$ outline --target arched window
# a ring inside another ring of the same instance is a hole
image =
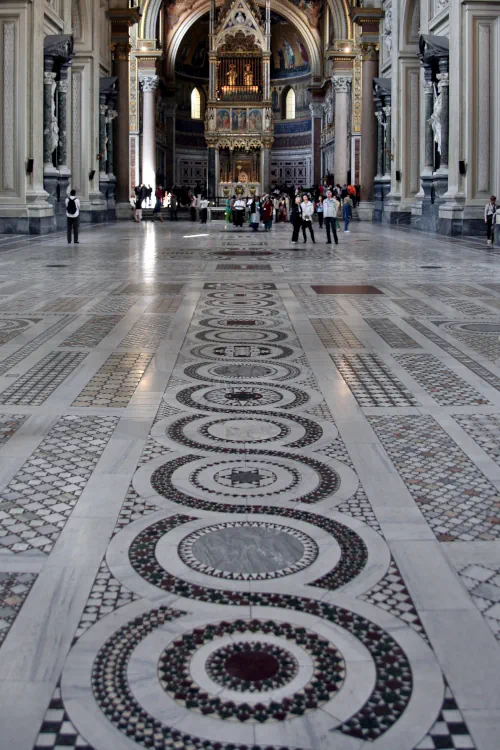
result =
[[[294,91],[291,87],[286,95],[285,106],[285,117],[287,120],[291,119],[295,119],[296,105],[296,96]]]
[[[197,88],[193,88],[191,95],[191,118],[196,119],[201,119],[201,98],[199,90]]]

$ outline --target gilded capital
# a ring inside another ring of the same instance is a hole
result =
[[[374,43],[368,42],[362,42],[360,45],[362,57],[362,61],[378,61],[378,45]]]
[[[113,57],[115,61],[126,61],[128,62],[131,49],[131,45],[127,42],[116,42],[111,45],[111,50],[113,53]]]

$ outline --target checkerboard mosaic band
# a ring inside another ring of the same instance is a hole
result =
[[[318,318],[310,320],[324,347],[364,349],[364,346],[345,323],[341,320],[333,320],[326,318]]]
[[[398,349],[411,348],[421,348],[419,344],[406,333],[389,318],[365,318],[365,320],[376,333],[392,348]]]
[[[435,344],[452,356],[494,388],[500,391],[500,378],[489,370],[461,351],[421,323],[414,319],[405,317],[405,321]]]
[[[475,750],[475,745],[469,733],[466,723],[449,687],[445,687],[445,696],[439,716],[433,727],[420,743],[416,746],[415,750]]]
[[[119,408],[127,406],[149,365],[153,355],[144,353],[130,354],[113,353],[106,361],[75,400],[71,406],[78,407],[99,406],[113,408]]]
[[[368,420],[378,436],[394,465],[439,541],[455,541],[491,540],[500,538],[500,493],[431,416],[399,416],[369,416]]]
[[[14,553],[35,549],[48,553],[64,527],[85,487],[118,422],[117,417],[83,417],[72,415],[60,419],[0,495],[0,549]]]
[[[69,375],[81,364],[87,355],[79,352],[72,353],[60,352],[52,352],[45,357],[24,375],[20,377],[9,387],[0,394],[0,404],[9,405],[41,405]]]
[[[393,356],[438,404],[445,406],[464,406],[485,405],[489,404],[489,400],[470,386],[437,358],[429,354],[402,354]]]
[[[417,406],[418,402],[405,386],[392,374],[389,368],[380,358],[373,354],[330,354],[332,359],[360,406],[364,407],[379,406],[389,407],[404,406]]]

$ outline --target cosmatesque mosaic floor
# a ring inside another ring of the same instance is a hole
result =
[[[139,750],[498,750],[500,746],[500,258],[476,240],[447,240],[358,223],[332,250],[319,229],[317,245],[291,247],[288,226],[257,234],[178,221],[175,226],[127,223],[83,229],[79,248],[67,245],[63,236],[0,238],[0,750]]]

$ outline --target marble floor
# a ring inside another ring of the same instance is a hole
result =
[[[500,746],[500,258],[480,240],[451,240],[359,223],[331,247],[318,229],[318,244],[291,246],[288,226],[257,234],[179,221],[162,225],[126,223],[85,228],[78,248],[66,244],[64,236],[0,238],[0,749],[161,750],[498,750]]]

